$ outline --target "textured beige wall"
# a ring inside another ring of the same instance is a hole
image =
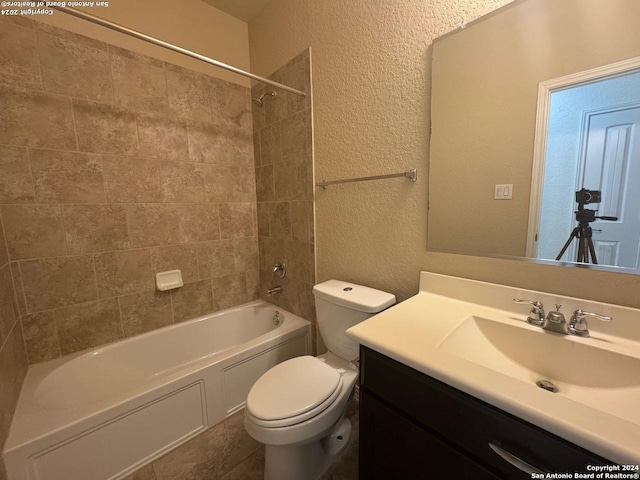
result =
[[[80,10],[188,49],[244,70],[250,70],[247,24],[199,0],[110,0],[107,8],[85,8]],[[238,75],[171,51],[59,12],[54,12],[53,16],[36,16],[37,20],[149,56],[245,86],[249,86],[249,80]]]
[[[538,88],[540,82],[634,57],[640,56],[640,39],[637,34],[640,23],[640,3],[635,0],[611,0],[604,3],[598,0],[529,0],[517,4],[464,29],[436,41],[433,48],[432,121],[430,180],[429,248],[463,253],[525,256]],[[514,184],[513,201],[493,200],[494,184]],[[558,251],[567,238],[558,238]],[[551,158],[552,163],[563,159]]]
[[[414,184],[399,179],[337,186],[324,191],[316,188],[316,246],[318,281],[336,278],[362,283],[390,291],[403,299],[417,292],[419,271],[425,270],[590,298],[640,307],[640,277],[538,265],[523,262],[426,252],[427,171],[430,91],[430,46],[434,38],[507,2],[503,0],[357,1],[272,0],[249,26],[250,49],[253,71],[258,74],[269,74],[304,48],[311,47],[313,54],[312,80],[314,91],[314,138],[315,172],[317,180],[393,172],[417,167],[420,179]]]

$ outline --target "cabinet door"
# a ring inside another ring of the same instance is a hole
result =
[[[460,479],[488,480],[498,478],[457,451],[365,392],[361,392],[360,401],[360,447],[359,468],[361,479],[375,479],[386,480],[395,479],[410,480],[455,478]]]

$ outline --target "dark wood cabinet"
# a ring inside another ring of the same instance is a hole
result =
[[[513,465],[517,459],[541,472],[564,473],[587,472],[586,465],[603,465],[612,463],[552,434],[368,348],[361,347],[360,405],[360,479],[498,479],[531,479],[532,475]]]

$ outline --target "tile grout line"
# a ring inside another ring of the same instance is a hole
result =
[[[115,84],[113,76],[112,61],[112,57],[111,48],[110,44],[105,42],[105,43],[107,47],[107,57],[109,72],[111,83],[111,89],[112,105],[114,106],[116,105],[115,90]]]
[[[33,28],[33,33],[36,46],[36,52],[38,61],[38,65],[40,74],[40,81],[42,88],[43,92],[47,93],[44,82],[44,77],[42,65],[42,59],[40,53],[40,44],[38,39],[37,30],[34,23]]]

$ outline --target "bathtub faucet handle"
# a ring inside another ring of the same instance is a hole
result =
[[[282,279],[285,277],[286,273],[286,266],[281,260],[277,260],[273,268],[272,275],[273,278],[277,278]]]

